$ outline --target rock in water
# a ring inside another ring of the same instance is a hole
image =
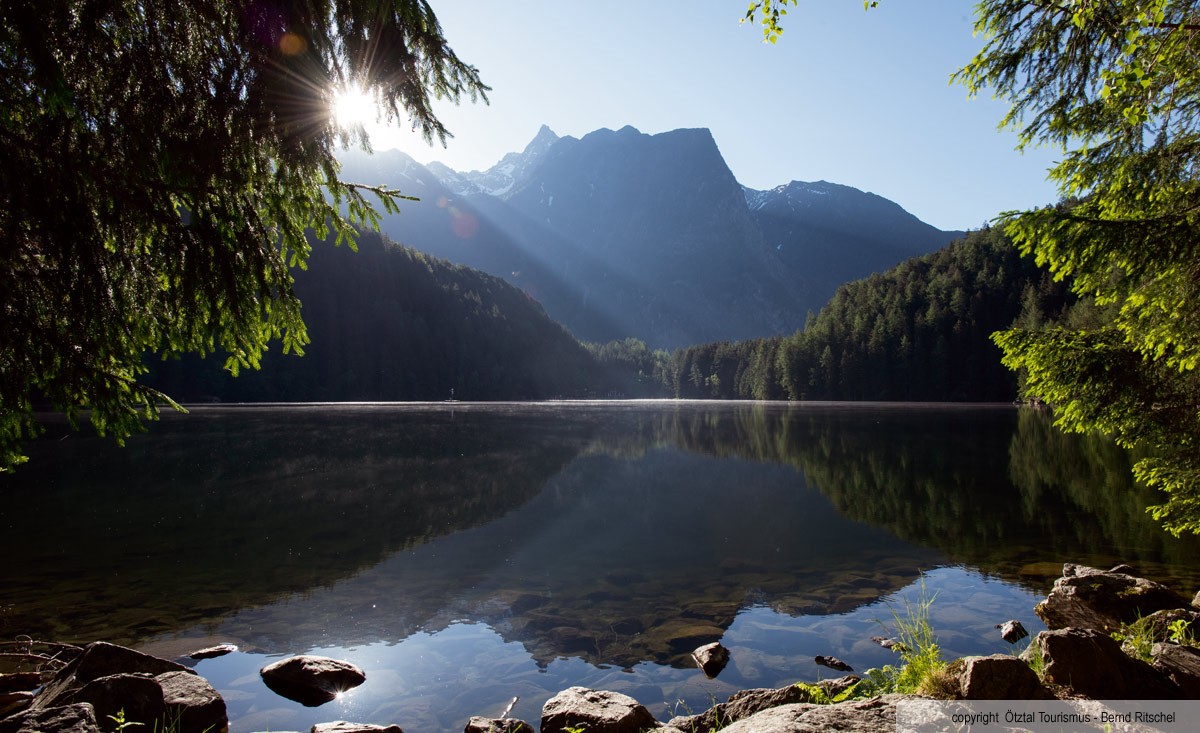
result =
[[[209,647],[195,651],[187,655],[190,659],[198,661],[221,656],[238,651],[238,646],[231,644],[223,644],[215,646]]]
[[[260,674],[265,684],[273,691],[282,696],[310,707],[315,707],[335,699],[338,694],[362,684],[366,678],[362,670],[348,662],[312,655],[301,655],[277,661],[261,669]]]
[[[873,636],[870,640],[889,650],[901,653],[909,651],[908,647],[901,642],[895,639],[882,637],[883,636]]]
[[[715,678],[726,666],[730,658],[729,651],[718,642],[714,642],[700,647],[692,652],[693,659],[708,678]]]
[[[355,723],[344,721],[336,721],[334,722],[317,724],[312,727],[310,733],[403,733],[402,729],[397,725],[383,726],[379,725]]]
[[[848,664],[834,657],[830,656],[817,655],[814,659],[815,663],[837,671],[850,672],[854,669]]]
[[[1008,643],[1012,644],[1028,636],[1028,632],[1018,620],[1011,620],[995,626],[995,628],[1000,629],[1002,639]]]

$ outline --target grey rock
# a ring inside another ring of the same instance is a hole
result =
[[[124,720],[138,723],[153,730],[155,724],[163,721],[167,713],[163,692],[157,681],[146,673],[131,674],[115,674],[96,679],[70,694],[66,701],[70,703],[88,703],[93,707],[97,721],[104,727],[112,726],[114,717],[123,710]]]
[[[465,728],[463,733],[535,733],[534,727],[522,720],[512,718],[492,719],[476,716],[471,718]]]
[[[95,642],[84,647],[84,652],[57,672],[38,692],[31,706],[32,709],[44,709],[70,703],[72,694],[94,680],[118,674],[141,674],[151,676],[174,671],[195,674],[183,665],[105,642]],[[99,719],[103,721],[104,717],[98,713]]]
[[[708,733],[767,709],[789,704],[815,702],[811,694],[802,688],[794,685],[775,689],[767,688],[745,690],[734,693],[726,702],[720,703],[701,713],[688,716],[679,716],[670,720],[667,725],[691,733]]]
[[[996,626],[1001,632],[1001,638],[1006,642],[1012,644],[1025,638],[1028,637],[1028,632],[1020,622],[1016,620],[1011,620]]]
[[[26,711],[0,720],[0,733],[45,733],[51,731],[55,733],[100,733],[100,728],[97,722],[93,708],[89,704],[81,703]]]
[[[192,660],[203,660],[222,656],[237,651],[238,647],[232,644],[222,644],[205,648],[191,652],[187,657]]]
[[[962,697],[969,700],[1024,700],[1045,699],[1049,697],[1039,679],[1027,663],[1016,657],[1000,654],[984,657],[969,657],[964,660],[965,666],[960,678],[960,689]]]
[[[710,678],[716,677],[725,667],[730,659],[729,650],[716,641],[699,647],[692,652],[692,656],[702,671]]]
[[[178,720],[178,730],[182,733],[189,731],[221,731],[229,726],[225,701],[206,679],[194,674],[174,671],[157,675],[154,679],[160,686],[169,719]]]
[[[644,730],[660,728],[660,724],[646,708],[633,698],[616,692],[593,690],[577,686],[558,693],[543,706],[540,733],[565,733],[568,727],[581,727],[590,733],[640,733]]]
[[[896,702],[905,698],[900,695],[887,695],[866,700],[848,702],[831,705],[817,705],[800,703],[771,708],[737,722],[723,729],[723,733],[826,733],[834,731],[854,731],[858,733],[896,733]]]
[[[1141,661],[1128,656],[1121,649],[1119,643],[1106,634],[1096,630],[1067,628],[1039,633],[1036,640],[1045,660],[1044,678],[1047,682],[1068,687],[1078,693],[1093,699],[1179,699],[1182,695],[1180,689],[1162,672]]]
[[[143,673],[110,675],[92,681],[70,694],[69,703],[86,703],[92,707],[101,727],[107,727],[119,713],[123,713],[124,720],[139,723],[151,730],[171,729],[180,733],[203,733],[207,731],[221,731],[229,726],[225,702],[207,680],[190,672],[171,671],[153,677]]]
[[[1034,610],[1050,629],[1083,628],[1112,631],[1143,616],[1165,609],[1185,608],[1188,604],[1184,598],[1162,584],[1129,574],[1067,564],[1064,568],[1064,576],[1056,580],[1046,600],[1038,604]]]
[[[1186,699],[1200,699],[1200,649],[1176,644],[1157,643],[1152,648],[1152,654],[1155,658],[1152,666],[1169,677],[1180,689]]]
[[[280,660],[262,668],[259,673],[265,683],[273,692],[307,706],[314,707],[333,700],[341,692],[356,687],[365,681],[365,674],[357,667],[349,662],[313,655],[301,655]]]
[[[386,726],[339,721],[317,724],[310,729],[310,733],[403,733],[402,729],[395,725]]]

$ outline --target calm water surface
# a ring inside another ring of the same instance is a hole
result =
[[[545,699],[573,684],[632,694],[661,718],[702,708],[740,688],[774,686],[834,675],[811,662],[815,654],[833,654],[862,670],[896,661],[870,640],[906,601],[937,593],[931,616],[948,656],[1010,651],[993,626],[1014,617],[1033,632],[1044,628],[1031,611],[1066,561],[1103,565],[1126,562],[1190,595],[1200,586],[1200,543],[1170,538],[1142,511],[1156,496],[1131,484],[1128,455],[1103,439],[1061,435],[1040,412],[1003,407],[653,402],[629,403],[255,406],[195,408],[188,416],[169,415],[122,448],[51,423],[46,437],[30,446],[31,463],[0,481],[5,504],[0,635],[76,641],[104,638],[170,657],[213,643],[236,643],[242,651],[196,665],[227,699],[232,731],[299,730],[330,720],[396,724],[413,731],[461,730],[471,715],[497,716],[516,695],[515,715],[536,722]],[[367,683],[326,706],[306,709],[263,687],[257,670],[277,657],[308,652],[348,659],[367,670]],[[699,644],[720,640],[734,659],[715,681],[695,669],[687,654]]]

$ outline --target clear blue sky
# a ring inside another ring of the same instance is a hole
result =
[[[1007,106],[984,96],[969,101],[964,86],[948,84],[949,75],[968,61],[983,43],[973,35],[973,5],[964,0],[885,0],[879,8],[865,13],[860,0],[805,0],[790,10],[782,38],[775,46],[763,43],[760,26],[737,23],[747,4],[742,0],[710,0],[688,3],[457,0],[450,2],[432,2],[451,47],[492,85],[491,104],[440,105],[437,112],[455,136],[446,147],[429,147],[405,128],[371,136],[376,149],[399,147],[421,162],[439,160],[457,170],[487,169],[508,152],[521,150],[544,123],[560,135],[581,136],[597,128],[631,125],[648,134],[688,127],[709,127],[735,177],[746,186],[763,190],[794,180],[825,180],[852,186],[890,198],[923,220],[943,229],[977,228],[1003,210],[1052,204],[1057,196],[1045,173],[1059,153],[1049,149],[1015,152],[1016,133],[996,131]]]

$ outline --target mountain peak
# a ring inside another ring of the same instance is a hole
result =
[[[524,149],[523,154],[527,156],[532,155],[539,155],[550,147],[550,146],[560,138],[547,125],[543,124],[535,136]]]

